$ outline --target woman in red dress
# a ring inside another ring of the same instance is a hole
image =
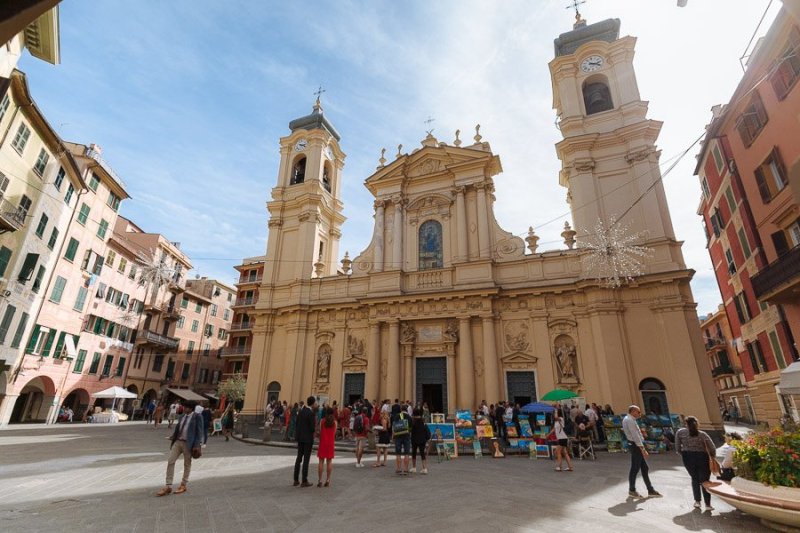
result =
[[[320,435],[317,455],[319,460],[318,469],[318,482],[317,487],[322,487],[323,464],[327,461],[326,478],[323,486],[328,487],[330,484],[330,480],[332,472],[332,461],[334,457],[334,446],[337,423],[332,408],[328,407],[325,410],[323,419],[320,423]]]

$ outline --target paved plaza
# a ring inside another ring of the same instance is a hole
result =
[[[0,430],[0,532],[176,532],[345,531],[350,532],[463,531],[635,531],[639,532],[676,531],[747,532],[765,531],[758,521],[715,499],[712,513],[693,510],[689,479],[675,454],[651,456],[652,480],[664,498],[638,501],[627,499],[628,455],[600,453],[598,461],[576,461],[575,472],[554,472],[552,461],[513,457],[502,459],[463,457],[439,464],[433,458],[428,476],[396,477],[393,467],[372,469],[373,456],[368,457],[369,468],[355,469],[352,453],[338,453],[331,488],[292,488],[293,450],[211,438],[202,458],[194,462],[188,493],[158,498],[153,495],[163,484],[169,443],[165,427],[158,430],[138,422],[109,426],[65,425],[46,427],[22,427]],[[316,482],[316,458],[312,458],[312,481]],[[181,461],[176,467],[176,480],[180,480]]]

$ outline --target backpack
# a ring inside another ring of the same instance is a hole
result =
[[[357,433],[363,433],[364,430],[363,415],[357,415],[354,420],[353,426],[353,430]]]
[[[394,437],[399,437],[408,435],[410,431],[409,425],[409,421],[405,414],[401,412],[398,416],[400,417],[392,423],[392,432]]]

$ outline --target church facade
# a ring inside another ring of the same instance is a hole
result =
[[[532,230],[525,240],[506,231],[495,220],[494,182],[502,172],[501,161],[476,129],[474,140],[445,143],[428,134],[419,148],[381,163],[365,184],[374,197],[374,230],[371,242],[358,256],[338,261],[343,209],[340,193],[344,159],[339,136],[317,102],[311,114],[289,123],[291,133],[280,140],[281,160],[277,184],[267,205],[270,217],[264,274],[252,312],[253,336],[243,416],[257,418],[271,398],[295,402],[311,395],[345,404],[359,398],[425,401],[435,413],[476,408],[481,400],[529,403],[553,388],[568,388],[591,401],[612,405],[618,411],[635,402],[649,412],[694,414],[705,427],[720,429],[721,423],[689,283],[693,272],[686,267],[673,231],[659,172],[655,142],[662,123],[646,118],[648,104],[640,99],[632,63],[635,38],[619,36],[618,19],[587,25],[581,22],[556,40],[556,57],[550,64],[556,110],[563,139],[555,148],[563,166],[558,180],[567,189],[575,230],[565,227],[563,249],[539,251]],[[641,238],[641,244],[649,249],[641,275],[614,287],[591,269],[582,243],[599,221],[609,226],[617,219]]]

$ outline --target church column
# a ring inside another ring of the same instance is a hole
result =
[[[367,367],[365,389],[365,395],[369,400],[378,399],[380,387],[381,372],[380,365],[380,322],[371,322],[369,325],[369,333],[367,351]]]
[[[481,183],[475,185],[477,192],[478,229],[479,245],[479,258],[486,258],[491,257],[491,248],[489,240],[489,225],[486,196],[486,190],[487,184]]]
[[[457,261],[467,261],[469,257],[468,230],[468,224],[466,215],[465,196],[465,187],[455,187],[456,199],[456,211],[457,237],[458,241],[457,246]]]
[[[394,196],[392,200],[394,207],[393,241],[392,246],[392,259],[391,268],[402,270],[403,266],[402,249],[402,237],[403,221],[402,200],[400,196]]]
[[[482,317],[483,335],[483,353],[485,372],[484,380],[485,386],[485,399],[489,402],[495,402],[500,399],[498,358],[497,360],[495,333],[495,323],[493,315]]]
[[[394,320],[389,323],[389,350],[387,364],[386,393],[386,398],[394,399],[400,397],[400,351],[399,320]]]
[[[384,252],[384,212],[385,206],[384,201],[378,199],[374,204],[376,209],[375,220],[375,243],[373,265],[373,272],[383,272]]]
[[[458,368],[459,382],[457,404],[458,409],[469,409],[471,412],[475,406],[474,393],[475,395],[475,383],[472,342],[470,324],[470,317],[459,317],[459,339]]]
[[[404,400],[410,400],[416,404],[415,400],[413,388],[413,348],[411,345],[403,345],[403,386]]]

